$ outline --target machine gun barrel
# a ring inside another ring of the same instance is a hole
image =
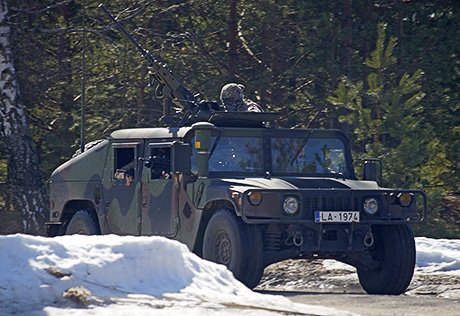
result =
[[[128,32],[110,13],[101,3],[99,6],[109,17],[115,24],[122,33],[124,37],[132,42],[141,54],[149,63],[149,67],[150,75],[154,77],[158,84],[155,90],[155,98],[171,98],[175,100],[180,100],[179,102],[192,114],[195,110],[196,99],[194,94],[189,90],[175,77],[166,64],[163,65],[152,56],[149,51],[144,49]]]
[[[145,58],[150,62],[156,62],[155,58],[136,41],[127,31],[111,14],[103,5],[104,4],[100,4],[99,6],[108,16],[115,24],[120,30],[126,38],[130,40],[133,43],[143,56]]]

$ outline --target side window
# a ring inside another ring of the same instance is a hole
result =
[[[115,148],[115,162],[114,160],[115,166],[114,170],[121,169],[126,170],[130,168],[134,168],[135,154],[135,152],[134,148]]]
[[[131,145],[132,146],[118,146],[114,147],[114,178],[118,180],[125,180],[128,187],[135,178],[136,160],[137,154],[136,147]]]
[[[168,179],[172,176],[170,174],[171,172],[171,147],[151,147],[150,151],[151,171],[151,179]]]

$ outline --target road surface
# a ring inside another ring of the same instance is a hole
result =
[[[327,306],[367,316],[386,316],[390,315],[407,316],[431,316],[435,315],[448,316],[460,315],[460,277],[449,275],[422,275],[416,273],[408,290],[405,294],[399,296],[379,295],[368,295],[360,287],[356,274],[353,269],[335,270],[329,270],[323,265],[321,260],[310,261],[306,260],[290,260],[270,266],[266,269],[261,283],[255,290],[261,293],[285,296],[294,302],[307,304]]]

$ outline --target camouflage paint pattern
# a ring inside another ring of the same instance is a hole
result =
[[[208,170],[209,155],[215,141],[220,138],[244,138],[249,136],[261,139],[261,143],[266,149],[271,138],[294,135],[300,140],[309,138],[314,133],[310,130],[284,130],[261,128],[216,127],[209,123],[198,123],[193,127],[128,129],[113,132],[108,139],[57,168],[51,178],[50,193],[54,206],[51,210],[48,225],[64,226],[79,209],[92,209],[96,212],[102,234],[159,235],[180,240],[192,250],[200,248],[204,228],[212,213],[222,208],[231,209],[249,225],[276,223],[289,225],[297,223],[315,231],[314,208],[325,208],[329,200],[335,202],[352,198],[354,205],[360,204],[362,199],[370,194],[378,195],[385,210],[373,219],[364,219],[362,224],[383,222],[400,217],[404,212],[388,197],[397,195],[399,191],[380,188],[375,181],[360,181],[349,177],[327,177],[260,176],[241,173],[237,175],[227,171],[213,173]],[[191,170],[207,168],[197,174],[188,172],[172,172],[169,178],[154,179],[148,161],[152,146],[170,148],[172,154],[174,141],[189,144],[193,150],[192,160],[196,159]],[[128,187],[124,179],[117,179],[113,176],[117,170],[115,152],[119,148],[133,148],[135,170],[133,182]],[[293,216],[287,216],[283,211],[283,201],[286,196],[295,196],[301,204],[301,210]],[[347,138],[340,131],[316,130],[314,136],[323,139],[344,139],[344,143],[349,147]],[[247,143],[246,148],[262,166],[269,162],[270,156],[258,151]],[[257,191],[264,195],[260,205],[251,205],[247,197],[251,191]],[[214,153],[214,160],[228,160],[232,157]],[[347,160],[352,161],[350,148],[346,147]],[[410,208],[415,215],[415,202]],[[319,198],[319,205],[310,202]],[[305,251],[313,249],[305,246]]]
[[[101,206],[101,185],[105,167],[109,146],[109,141],[105,140],[94,147],[89,151],[83,153],[63,164],[52,173],[50,184],[50,200],[53,206],[50,211],[50,222],[59,221],[63,210],[76,204],[76,207],[86,204],[92,205],[100,214],[105,211]],[[84,204],[80,201],[88,201]]]

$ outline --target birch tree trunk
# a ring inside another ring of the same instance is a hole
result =
[[[6,0],[0,0],[0,118],[0,133],[5,146],[8,159],[8,173],[15,199],[15,206],[22,217],[23,233],[28,233],[36,235],[44,235],[45,214],[48,207],[48,202],[46,188],[39,165],[39,160],[34,144],[31,131],[27,123],[24,109],[19,97],[19,89],[15,75],[15,70],[13,66],[12,53],[10,43],[11,31],[8,25],[8,8]]]

